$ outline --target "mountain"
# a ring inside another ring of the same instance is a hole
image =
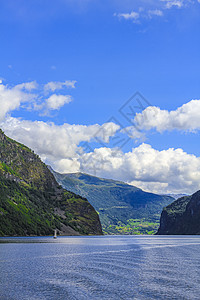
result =
[[[155,233],[159,226],[160,215],[162,211],[163,207],[175,200],[171,197],[167,196],[162,196],[145,192],[138,188],[119,181],[100,178],[82,173],[60,174],[52,170],[53,173],[56,179],[64,188],[87,198],[94,208],[98,211],[102,225],[104,233],[111,234],[128,234]]]
[[[190,195],[187,194],[164,194],[161,196],[169,196],[175,199],[176,200],[183,197],[188,196]]]
[[[0,130],[0,236],[14,236],[19,235],[23,236],[32,235],[51,235],[56,227],[61,235],[73,235],[102,234],[101,226],[98,215],[89,202],[83,197],[77,195],[62,188],[56,181],[53,175],[37,155],[25,146],[9,138]]]
[[[157,234],[162,235],[200,235],[200,190],[191,196],[183,197],[175,201],[164,209],[161,215],[160,224]]]

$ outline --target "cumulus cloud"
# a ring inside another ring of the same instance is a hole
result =
[[[101,125],[97,124],[88,126],[64,124],[59,126],[52,123],[48,123],[36,121],[34,122],[13,118],[8,115],[11,111],[17,109],[23,104],[38,103],[41,99],[41,94],[37,91],[40,88],[36,82],[23,83],[12,87],[5,85],[0,80],[0,126],[8,136],[28,146],[41,156],[44,162],[48,163],[56,170],[60,172],[72,172],[83,171],[94,175],[121,180],[142,188],[145,190],[160,193],[192,193],[200,188],[200,158],[194,155],[188,154],[181,149],[169,149],[161,151],[154,149],[149,144],[143,144],[129,152],[123,153],[119,148],[110,148],[106,147],[96,148],[89,147],[86,152],[85,147],[81,146],[81,142],[87,143],[92,142],[97,138],[109,143],[110,138],[115,136],[117,131],[121,130],[119,125],[111,122]],[[144,133],[136,130],[136,128],[146,131],[154,129],[160,132],[167,130],[175,130],[191,131],[200,130],[200,100],[193,100],[172,111],[162,110],[157,107],[148,107],[141,113],[136,114],[134,121],[137,126],[128,128],[128,131],[133,139],[144,139]],[[37,105],[44,105],[40,109],[57,110],[65,104],[71,101],[71,96],[52,94],[52,89],[47,99],[43,94],[42,97],[43,103]]]
[[[72,80],[74,81],[67,80],[63,82],[60,82],[55,81],[48,82],[48,83],[44,85],[44,90],[46,91],[50,91],[55,92],[56,90],[60,90],[64,88],[64,87],[71,88],[75,88],[76,81]]]
[[[158,107],[151,106],[146,108],[142,113],[138,113],[134,119],[134,122],[140,130],[149,130],[154,129],[159,132],[175,130],[186,131],[191,131],[200,130],[200,100],[193,100],[172,111],[162,110]]]
[[[0,121],[2,121],[5,116],[12,111],[18,109],[22,103],[26,103],[35,100],[36,97],[35,94],[30,93],[31,90],[35,89],[36,85],[36,83],[34,82],[30,82],[17,85],[13,87],[10,87],[2,83],[2,80],[0,80],[0,108],[1,106],[0,113]]]
[[[140,130],[137,129],[139,128],[132,126],[128,126],[130,127],[127,127],[121,130],[121,132],[128,135],[131,139],[135,140],[135,143],[141,142],[140,143],[145,141],[146,140],[146,136],[145,133]]]
[[[72,100],[71,96],[65,95],[58,95],[54,94],[50,96],[46,101],[46,105],[47,109],[52,110],[57,110],[59,109],[66,104],[70,103]]]
[[[121,180],[142,188],[147,191],[151,191],[159,193],[166,193],[170,192],[179,193],[185,192],[186,193],[192,193],[200,188],[200,158],[190,154],[188,154],[181,149],[171,149],[160,151],[153,149],[149,144],[143,144],[136,148],[133,148],[131,152],[123,153],[121,150],[105,148],[96,149],[91,153],[86,153],[82,156],[80,161],[82,170],[89,171],[94,173],[99,176]]]
[[[25,144],[39,154],[43,161],[50,165],[57,171],[63,173],[77,172],[81,171],[102,177],[111,178],[124,181],[148,191],[160,193],[192,193],[200,188],[200,158],[194,155],[188,154],[181,149],[170,149],[159,151],[144,143],[128,152],[124,153],[119,148],[113,148],[103,147],[94,149],[90,148],[89,152],[85,152],[85,147],[81,146],[81,142],[89,143],[93,141],[95,137],[101,138],[107,143],[110,137],[115,135],[120,126],[113,123],[106,123],[101,126],[97,124],[88,126],[64,124],[59,126],[52,123],[48,123],[36,121],[34,122],[16,119],[10,117],[2,123],[0,125],[7,135]]]
[[[34,110],[39,111],[43,114],[47,114],[51,110],[57,110],[66,104],[70,103],[72,101],[72,97],[69,95],[65,95],[57,94],[53,93],[53,91],[67,87],[75,88],[75,81],[55,82],[50,82],[45,85],[40,85],[35,81],[27,82],[18,84],[14,86],[5,85],[1,79],[0,81],[0,108],[1,106],[0,115],[0,121],[2,121],[7,115],[13,111],[22,107],[28,110]]]
[[[96,137],[101,138],[105,143],[109,142],[109,138],[114,135],[119,128],[119,126],[111,122],[103,124],[102,126],[97,124],[88,126],[84,125],[71,125],[66,123],[59,126],[52,123],[48,123],[36,121],[34,122],[8,117],[0,126],[8,136],[26,145],[35,151],[45,162],[49,163],[59,171],[71,172],[79,170],[80,166],[78,159],[82,152],[79,146],[80,142],[90,142]]]
[[[72,102],[72,97],[69,95],[62,95],[52,94],[49,98],[45,99],[43,99],[42,103],[40,102],[35,102],[34,105],[30,108],[40,112],[40,115],[46,115],[50,116],[49,113],[50,111],[61,110],[59,109],[65,105],[66,104],[70,104],[68,103]]]

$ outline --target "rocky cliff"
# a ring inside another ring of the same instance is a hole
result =
[[[102,234],[101,226],[98,215],[86,198],[77,195],[62,188],[56,181],[53,175],[46,166],[35,153],[25,146],[9,138],[0,130],[0,236],[9,235],[51,235],[56,227],[60,234],[75,235]]]
[[[175,201],[170,205],[163,209],[161,216],[160,222],[160,226],[157,234],[162,235],[196,235],[200,234],[200,190],[191,196],[181,198]]]

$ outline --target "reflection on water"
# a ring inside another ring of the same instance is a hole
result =
[[[133,299],[200,299],[200,237],[184,236],[175,237],[169,236],[106,236],[104,237],[60,237],[56,240],[50,237],[38,238],[0,238],[0,299],[5,300],[32,299],[36,300],[49,299],[61,300],[108,299],[122,299],[126,300]]]

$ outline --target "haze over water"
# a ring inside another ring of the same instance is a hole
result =
[[[51,237],[45,238],[0,238],[0,300],[44,300],[48,299],[65,300],[122,299],[126,300],[133,299],[199,299],[200,291],[200,237],[196,236],[106,236],[102,237],[60,237],[55,240]]]

